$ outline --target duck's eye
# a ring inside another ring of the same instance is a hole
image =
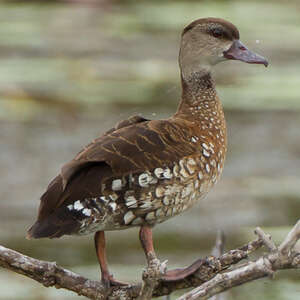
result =
[[[218,38],[222,36],[223,35],[223,31],[221,29],[217,28],[216,28],[212,30],[212,35],[216,38]]]

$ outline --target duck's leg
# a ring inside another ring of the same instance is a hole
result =
[[[203,261],[204,260],[200,259],[196,261],[191,265],[185,268],[179,269],[170,270],[165,273],[162,277],[163,282],[164,281],[174,281],[181,280],[192,274],[203,264]],[[151,251],[154,255],[155,253],[153,243],[152,231],[151,227],[147,226],[141,226],[139,235],[142,246],[144,250],[146,257]]]
[[[105,235],[104,231],[98,231],[97,233],[96,231],[94,238],[97,257],[100,265],[101,273],[101,280],[107,287],[112,286],[126,285],[126,283],[120,282],[114,279],[112,275],[109,272],[107,262],[105,246]]]
[[[146,257],[148,257],[148,255],[151,251],[154,255],[155,253],[153,243],[152,231],[151,227],[147,226],[141,226],[139,234],[139,236],[143,249],[145,253]]]

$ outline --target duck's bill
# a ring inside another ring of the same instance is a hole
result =
[[[247,63],[256,64],[264,64],[266,68],[268,65],[268,61],[263,57],[249,50],[248,50],[246,46],[244,46],[242,42],[238,40],[235,40],[232,45],[228,50],[223,52],[224,57],[228,59],[239,60]]]

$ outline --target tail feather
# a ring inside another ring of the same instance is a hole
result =
[[[26,238],[29,239],[36,239],[50,237],[55,237],[57,232],[60,232],[59,227],[49,223],[48,221],[36,221],[32,226],[27,232]]]
[[[76,200],[99,196],[99,185],[102,179],[111,175],[111,169],[106,164],[102,163],[101,164],[89,165],[76,173],[65,188],[67,189],[63,189],[63,180],[61,174],[54,178],[41,198],[38,216],[37,220],[27,232],[27,239],[50,238],[57,238],[65,235],[76,234],[80,227],[82,217],[79,213],[78,217],[74,213],[67,209],[67,205],[75,202]]]
[[[53,238],[58,238],[64,235],[69,235],[75,233],[80,228],[80,223],[73,219],[69,218],[64,214],[60,214],[56,215],[52,215],[42,220],[37,220],[27,232],[26,239]],[[63,209],[60,213],[64,213]]]

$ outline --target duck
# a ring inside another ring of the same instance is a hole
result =
[[[37,220],[27,232],[27,239],[52,238],[59,238],[65,235],[80,235],[94,234],[94,242],[101,273],[101,281],[108,286],[119,285],[123,282],[117,281],[109,271],[106,255],[105,232],[139,227],[139,238],[146,257],[151,253],[155,254],[152,233],[153,227],[188,210],[205,197],[219,179],[223,169],[227,148],[226,124],[221,101],[217,94],[212,73],[213,67],[222,61],[237,60],[251,64],[262,64],[267,67],[269,62],[263,57],[249,50],[240,40],[238,28],[230,22],[223,19],[210,17],[197,19],[185,27],[182,32],[179,56],[179,62],[182,92],[181,98],[176,112],[170,118],[159,120],[150,120],[137,115],[122,121],[86,146],[71,160],[63,165],[58,175],[53,179],[40,199]],[[166,271],[161,280],[174,281],[184,278],[193,272],[198,267],[195,263],[185,268]]]

